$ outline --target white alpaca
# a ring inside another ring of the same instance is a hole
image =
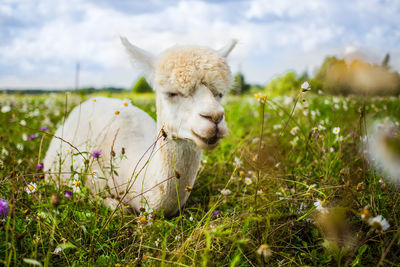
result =
[[[65,122],[55,134],[72,145],[55,138],[51,142],[44,161],[45,170],[54,174],[47,175],[50,179],[64,183],[71,180],[71,168],[78,169],[83,166],[84,158],[92,160],[90,153],[72,156],[74,153],[102,149],[102,154],[98,161],[94,160],[92,167],[88,170],[89,176],[86,183],[94,195],[101,194],[108,206],[115,208],[121,203],[129,206],[136,210],[146,206],[156,210],[162,210],[167,217],[176,214],[187,200],[191,191],[186,188],[193,186],[199,167],[203,149],[213,148],[226,133],[227,129],[224,119],[224,110],[220,103],[222,97],[231,86],[231,74],[225,58],[233,48],[236,41],[217,51],[207,48],[191,46],[174,47],[165,51],[157,58],[134,46],[125,38],[120,38],[134,61],[140,65],[155,86],[156,93],[157,123],[147,114],[138,108],[121,100],[105,98],[97,98],[91,99],[74,108]],[[121,150],[125,150],[125,157],[119,161],[119,157]],[[111,173],[110,165],[114,165],[118,175]]]

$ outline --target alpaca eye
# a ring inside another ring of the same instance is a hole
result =
[[[223,97],[223,94],[221,93],[217,95],[221,98]]]
[[[169,98],[172,98],[178,96],[178,93],[174,93],[170,92],[168,93],[166,93]]]

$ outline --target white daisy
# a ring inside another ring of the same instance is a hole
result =
[[[369,225],[374,228],[379,230],[386,231],[390,226],[390,225],[386,219],[381,216],[383,215],[378,215],[378,216],[371,218],[368,221]]]
[[[29,194],[34,193],[36,191],[37,187],[36,183],[29,183],[26,188],[26,192]]]
[[[11,107],[7,105],[5,107],[4,105],[1,109],[1,112],[4,113],[6,113],[10,111],[11,109]]]
[[[316,202],[314,202],[314,206],[316,207],[316,210],[323,214],[325,214],[329,213],[328,209],[327,209],[324,207],[323,207],[321,202],[318,198]]]
[[[231,190],[227,189],[222,189],[221,192],[222,195],[226,196],[231,194]]]
[[[332,131],[332,133],[337,135],[338,134],[340,133],[340,128],[338,127],[334,127]]]
[[[252,179],[248,177],[247,176],[244,180],[245,184],[247,185],[251,185],[252,183]]]

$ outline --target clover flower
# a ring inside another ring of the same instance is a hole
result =
[[[29,194],[34,193],[36,191],[37,187],[36,183],[29,183],[26,189],[26,192]]]
[[[213,218],[219,217],[221,214],[222,213],[218,210],[214,210],[216,211],[213,211],[211,215],[212,215]]]
[[[40,163],[36,165],[36,169],[40,170],[44,168],[44,164],[42,163]]]
[[[65,198],[67,198],[67,199],[72,197],[73,194],[72,191],[68,190],[67,189],[64,193]]]
[[[46,131],[50,129],[46,126],[43,126],[39,129],[42,131]]]
[[[28,141],[34,140],[35,139],[39,137],[39,134],[33,134],[28,137]]]
[[[94,150],[92,153],[92,157],[97,159],[101,156],[102,152],[102,150],[100,149],[98,150]]]
[[[9,209],[9,205],[7,200],[5,199],[0,198],[0,215],[4,217],[7,217],[8,215]]]

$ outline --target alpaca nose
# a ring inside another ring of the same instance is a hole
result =
[[[222,121],[222,120],[224,116],[224,112],[217,112],[215,113],[203,114],[201,113],[199,114],[201,117],[211,121],[212,122],[216,124],[217,124]]]

